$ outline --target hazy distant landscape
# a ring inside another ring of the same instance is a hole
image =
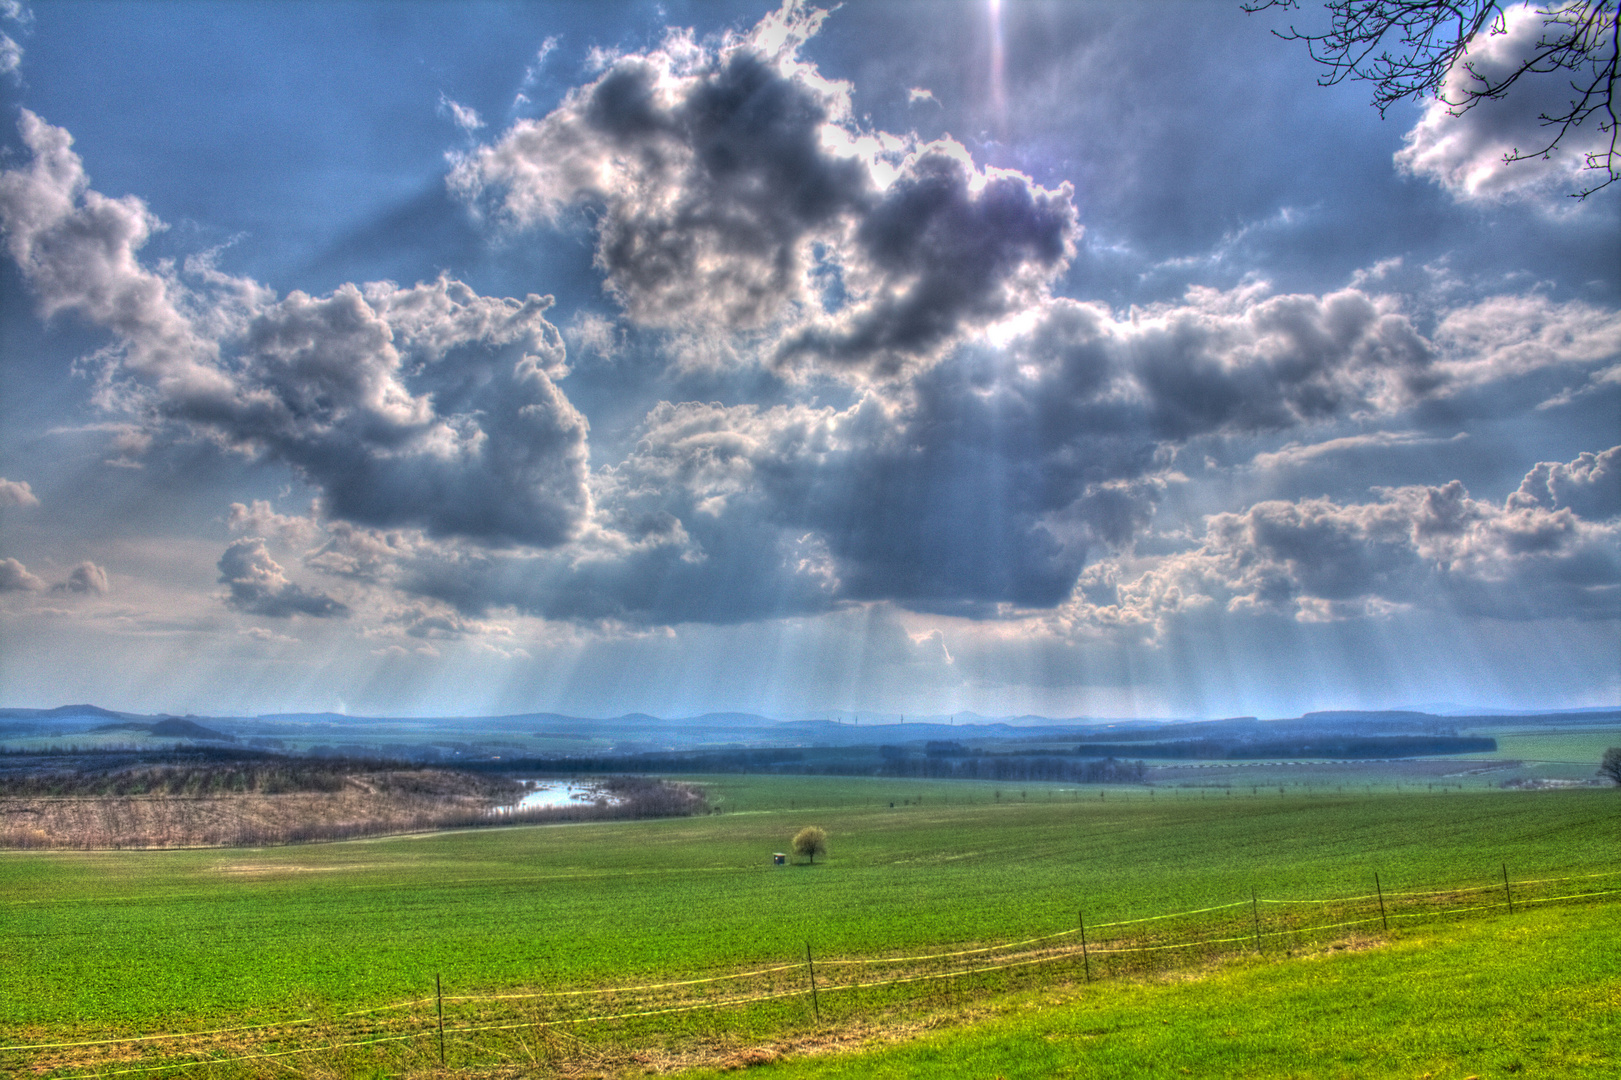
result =
[[[1130,1075],[1146,1057],[1198,1071],[1267,1076],[1434,1070],[1604,1076],[1615,1067],[1614,1010],[1621,960],[1611,927],[1621,888],[1614,833],[1621,788],[1595,789],[1578,747],[1621,740],[1614,716],[1524,719],[1500,738],[1572,753],[1563,781],[1545,763],[1496,756],[1155,762],[1142,777],[1094,784],[938,778],[903,768],[914,762],[1066,760],[1049,744],[1146,733],[1134,726],[959,737],[982,754],[929,753],[938,740],[843,748],[637,750],[620,763],[762,756],[770,771],[690,772],[641,781],[613,771],[591,780],[590,800],[516,825],[487,810],[518,795],[541,759],[475,754],[476,722],[459,725],[460,761],[426,764],[254,750],[217,738],[74,751],[69,730],[0,756],[0,809],[16,847],[18,817],[41,822],[43,837],[0,855],[0,886],[13,928],[2,949],[19,991],[8,998],[0,1067],[44,1076],[133,1069],[244,1078],[283,1058],[297,1075],[636,1076],[758,1068],[764,1076],[867,1076],[878,1070],[1041,1076],[1073,1059],[1076,1039],[1107,1074]],[[827,849],[812,863],[790,841],[808,823],[825,830]],[[169,831],[120,833],[140,807]],[[1329,1049],[1321,1040],[1325,1013],[1349,1025]],[[1369,719],[1374,740],[1417,720]],[[107,716],[45,717],[44,728],[108,720]],[[225,717],[191,720],[223,737]],[[74,806],[79,824],[39,811]]]
[[[924,720],[907,723],[773,720],[735,713],[661,721],[644,715],[598,720],[549,715],[409,720],[337,716],[145,717],[86,706],[0,710],[0,847],[81,849],[263,845],[531,822],[625,819],[724,812],[699,785],[666,778],[716,775],[861,777],[1041,786],[1051,799],[1096,786],[1157,790],[1321,792],[1606,786],[1597,765],[1608,745],[1621,745],[1621,709],[1508,717],[1446,717],[1415,712],[1325,713],[1295,719],[1133,722]],[[524,793],[536,778],[579,778],[597,788],[557,807],[519,808]]]
[[[1274,720],[1049,720],[1040,717],[784,722],[742,713],[696,717],[175,717],[69,705],[0,711],[0,849],[0,889],[27,932],[5,948],[29,990],[13,1004],[0,1064],[51,1076],[113,1067],[243,1077],[282,1055],[300,1075],[434,1074],[443,1024],[452,1076],[706,1074],[746,1065],[779,1075],[870,1075],[869,1069],[1046,1074],[1073,1024],[1125,1075],[1146,1055],[1237,1075],[1321,1073],[1311,1009],[1355,1009],[1358,1029],[1399,1024],[1419,1005],[1396,987],[1455,982],[1462,967],[1490,977],[1496,997],[1455,997],[1398,1048],[1351,1038],[1352,1060],[1409,1070],[1441,1064],[1518,1072],[1529,1060],[1565,1075],[1604,1075],[1614,1063],[1606,988],[1621,989],[1621,956],[1604,927],[1621,892],[1614,833],[1621,791],[1597,770],[1606,747],[1621,746],[1621,709],[1454,717],[1416,712],[1335,712]],[[1295,965],[1332,965],[1335,989],[1320,1005],[1301,1000]],[[829,837],[821,863],[802,858],[788,840],[807,823]],[[1561,1042],[1549,1047],[1523,1004],[1561,1008]],[[384,899],[416,915],[370,930],[372,904]],[[521,808],[535,785],[558,785],[561,805]],[[102,926],[92,951],[71,943],[88,924]],[[151,944],[179,929],[184,955]],[[299,930],[303,910],[318,914],[319,934]],[[1166,1022],[1145,1030],[1132,1019],[1146,1010]]]
[[[1068,1059],[1064,1040],[1088,1039],[1088,1057],[1125,1076],[1147,1056],[1243,1075],[1313,1075],[1343,1067],[1606,1074],[1615,1063],[1611,998],[1621,987],[1621,951],[1606,930],[1621,892],[1615,833],[1621,786],[1598,772],[1605,748],[1621,744],[1621,709],[1490,717],[1343,711],[1289,719],[785,721],[744,714],[590,719],[547,714],[429,719],[336,716],[150,716],[69,706],[0,711],[0,850],[0,890],[22,931],[4,949],[25,990],[11,1001],[0,1065],[47,1076],[124,1069],[246,1078],[282,1055],[299,1075],[441,1073],[439,1039],[452,1076],[711,1074],[746,1066],[782,1076],[870,1076],[872,1071],[1044,1074]],[[1315,1012],[1355,1015],[1341,1051],[1324,1056]],[[827,838],[819,860],[796,848],[806,824]],[[1523,1005],[1561,1010],[1556,1039]],[[1446,988],[1479,976],[1494,991],[1457,997]],[[556,786],[551,806],[523,808],[526,793]]]

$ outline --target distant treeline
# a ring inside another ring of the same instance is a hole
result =
[[[949,758],[940,756],[895,758],[883,761],[881,775],[926,778],[991,780],[1012,782],[1033,781],[1097,784],[1126,783],[1144,783],[1147,769],[1142,760],[1127,761],[1110,758],[1086,760],[1054,755],[1017,754],[1013,755],[977,755],[964,758]]]
[[[19,770],[0,775],[0,797],[122,797],[158,795],[195,798],[242,794],[333,793],[354,785],[353,777],[365,776],[364,789],[379,795],[437,797],[452,794],[497,799],[518,797],[522,792],[515,783],[486,775],[381,760],[256,756],[247,760],[210,755],[176,755],[183,760],[171,761],[84,758],[70,763],[53,756],[56,766]]]
[[[531,758],[459,763],[461,769],[481,772],[602,775],[618,773],[659,774],[751,773],[757,774],[867,776],[1015,781],[1050,781],[1074,783],[1142,783],[1147,770],[1142,761],[1086,760],[1063,754],[979,754],[956,758],[937,755],[917,756],[900,747],[879,746],[875,756],[869,747],[853,748],[848,753],[794,749],[744,749],[718,752],[666,753]]]
[[[796,749],[760,749],[711,752],[654,752],[621,754],[513,757],[476,761],[458,761],[456,767],[463,770],[521,775],[530,774],[615,774],[791,772],[805,772],[804,752]]]
[[[1150,743],[1084,743],[1077,747],[1076,753],[1091,757],[1119,757],[1127,755],[1144,758],[1225,760],[1244,759],[1294,759],[1305,758],[1358,760],[1459,754],[1495,751],[1498,745],[1493,737],[1435,736],[1356,736],[1271,741],[1239,742],[1205,739]]]
[[[263,749],[238,746],[176,743],[170,746],[149,747],[136,744],[108,745],[99,743],[82,746],[77,744],[53,745],[34,748],[0,746],[0,758],[57,758],[80,757],[101,759],[124,758],[145,762],[230,761],[268,759],[282,756]],[[385,760],[374,756],[366,760]],[[387,762],[396,762],[392,757]]]

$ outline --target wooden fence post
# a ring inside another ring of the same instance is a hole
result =
[[[1386,911],[1382,897],[1382,887],[1377,872],[1375,872],[1376,890],[1379,900],[1379,907],[1381,914],[1382,925],[1385,931],[1388,932],[1388,921],[1386,915]]]
[[[1086,982],[1090,983],[1091,979],[1090,974],[1089,957],[1084,925],[1084,914],[1078,911],[1078,918]]]
[[[1254,921],[1255,948],[1259,954],[1261,947],[1260,926],[1258,914],[1258,901],[1255,890],[1252,887],[1252,913]]]
[[[814,967],[810,944],[807,940],[806,947],[806,955],[810,986],[813,1002],[813,1010],[817,1022],[820,1023],[819,1004],[814,974]]]
[[[1506,867],[1506,863],[1502,864],[1503,883],[1509,911],[1512,915],[1514,909]]]
[[[445,1054],[441,976],[436,973],[436,995],[438,1035],[441,1066],[445,1066]]]

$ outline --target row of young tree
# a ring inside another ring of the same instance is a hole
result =
[[[1163,759],[1210,760],[1252,760],[1317,758],[1339,760],[1366,760],[1423,756],[1442,756],[1496,751],[1498,742],[1492,737],[1427,735],[1423,736],[1337,736],[1259,741],[1208,739],[1196,739],[1149,743],[1084,743],[1077,747],[1077,753],[1095,757],[1128,756]]]
[[[1011,781],[1048,781],[1091,784],[1126,783],[1144,783],[1148,768],[1142,760],[1129,761],[1112,758],[1086,759],[1053,755],[980,755],[958,758],[931,756],[885,756],[876,771],[879,775],[901,777]]]
[[[36,767],[12,767],[0,775],[0,797],[124,797],[150,795],[198,797],[238,794],[272,795],[299,792],[338,792],[350,784],[350,777],[362,774],[371,777],[370,789],[425,794],[500,794],[510,785],[482,776],[431,770],[401,762],[370,758],[314,758],[211,749],[152,754],[118,753],[67,755],[28,755],[39,760]]]

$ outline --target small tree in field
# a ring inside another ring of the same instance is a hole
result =
[[[1607,749],[1602,756],[1598,774],[1621,786],[1621,747],[1612,747]]]
[[[827,849],[826,841],[827,835],[824,829],[814,826],[809,826],[799,831],[792,839],[792,849],[796,855],[807,857],[813,865],[817,853],[825,856]]]

